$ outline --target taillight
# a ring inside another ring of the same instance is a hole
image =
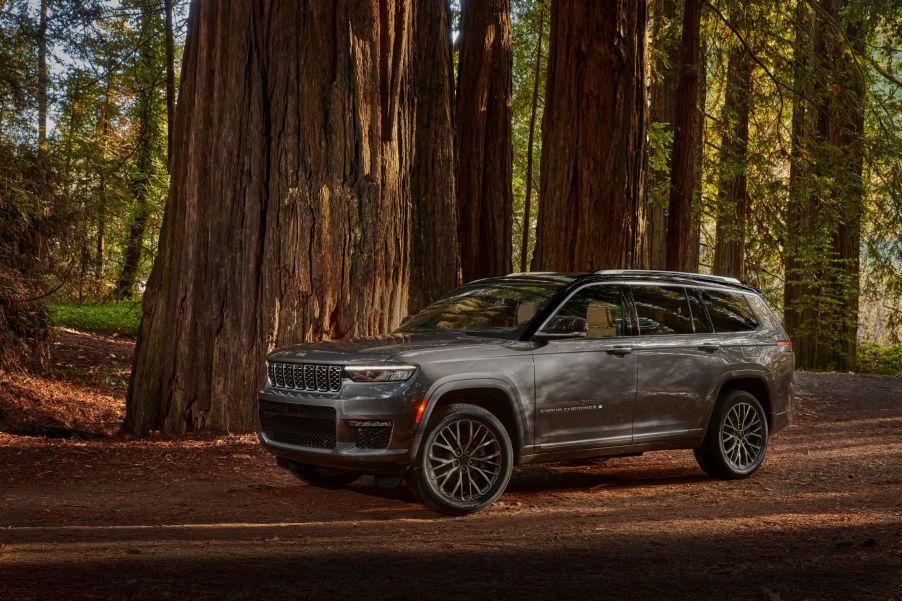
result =
[[[785,347],[790,348],[794,345],[793,344],[791,340],[780,340],[775,343],[775,346],[780,347]]]

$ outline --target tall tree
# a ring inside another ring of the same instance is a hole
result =
[[[136,100],[135,105],[135,120],[137,133],[134,145],[134,167],[129,183],[129,189],[132,199],[132,213],[124,244],[123,261],[113,294],[116,299],[129,298],[133,295],[142,258],[149,216],[149,198],[152,182],[156,175],[157,156],[161,151],[160,115],[158,111],[162,98],[161,82],[166,69],[163,63],[165,49],[160,43],[160,39],[165,36],[160,18],[154,5],[145,2],[141,7],[139,47],[137,53],[138,58],[133,68]]]
[[[256,422],[255,388],[263,375],[263,357],[275,345],[383,331],[396,324],[406,309],[410,239],[409,159],[411,140],[409,64],[411,57],[411,1],[365,2],[334,0],[300,7],[290,3],[192,3],[174,133],[171,190],[160,238],[160,249],[147,288],[127,403],[127,431],[250,430]]]
[[[667,234],[666,239],[666,266],[668,270],[695,271],[696,267],[692,263],[695,252],[692,245],[698,243],[693,222],[693,199],[696,183],[696,148],[700,143],[698,122],[701,117],[699,102],[701,62],[700,29],[702,0],[685,0],[680,47],[679,81],[677,91],[673,147],[671,160]]]
[[[796,87],[806,95],[796,99],[793,114],[793,156],[789,206],[787,216],[786,275],[784,298],[787,331],[793,336],[798,366],[811,369],[850,369],[855,366],[857,343],[861,226],[863,199],[864,78],[856,57],[864,56],[866,33],[864,6],[847,11],[849,0],[820,0],[813,5],[813,26],[810,31],[800,26],[796,42]],[[807,7],[800,8],[799,23],[808,24]]]
[[[169,165],[172,154],[173,129],[175,114],[175,50],[173,16],[173,0],[164,0],[164,13],[166,69],[167,143],[167,169],[172,169]]]
[[[412,78],[414,121],[414,140],[410,179],[413,224],[408,309],[411,313],[430,303],[459,283],[460,259],[457,237],[457,201],[455,193],[454,152],[455,137],[452,119],[453,73],[450,20],[447,0],[420,0],[414,3]]]
[[[511,125],[512,62],[510,0],[462,0],[461,9],[456,107],[457,129],[457,184],[459,209],[459,240],[463,281],[511,272],[512,252],[512,211],[513,207]]]
[[[713,273],[744,279],[745,273],[746,225],[749,207],[747,184],[747,159],[750,110],[751,106],[752,62],[744,46],[735,40],[729,47],[725,99],[720,116],[721,128],[716,234]]]
[[[650,138],[655,144],[650,144],[649,153],[656,151],[659,156],[652,157],[647,171],[648,182],[645,188],[644,210],[645,216],[645,228],[642,242],[644,246],[641,264],[651,269],[664,269],[666,265],[666,242],[667,220],[666,206],[669,200],[670,176],[667,149],[672,141],[679,76],[679,23],[677,19],[677,0],[653,0],[650,39],[656,51],[651,65],[651,78],[648,125]]]
[[[48,101],[48,90],[49,86],[47,56],[48,44],[48,0],[41,0],[38,30],[38,79],[37,83],[38,119],[38,152],[43,156],[47,150],[47,123]],[[46,164],[41,166],[46,169]]]
[[[582,271],[632,266],[638,246],[638,221],[644,161],[646,108],[645,87],[646,37],[646,6],[644,1],[589,2],[563,0],[552,3],[550,41],[543,127],[539,216],[532,268],[540,270]]]
[[[521,272],[526,272],[528,268],[529,241],[531,226],[531,215],[533,184],[534,146],[537,115],[538,109],[543,47],[544,22],[545,14],[545,0],[539,0],[539,11],[535,60],[533,75],[533,87],[530,108],[529,130],[527,145],[527,157],[525,183],[525,193],[519,267]]]

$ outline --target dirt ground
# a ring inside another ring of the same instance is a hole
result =
[[[798,373],[795,425],[774,438],[765,466],[751,479],[732,482],[710,481],[696,466],[690,452],[660,452],[589,467],[560,464],[517,468],[508,492],[490,510],[463,518],[438,517],[412,501],[404,492],[378,490],[365,480],[349,490],[326,491],[308,487],[279,469],[251,436],[134,440],[115,433],[122,416],[131,341],[61,330],[49,365],[28,375],[0,376],[0,428],[21,434],[0,433],[0,599],[202,599],[288,598],[301,599],[750,599],[902,599],[902,377]]]

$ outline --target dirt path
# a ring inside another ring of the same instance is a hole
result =
[[[228,599],[261,598],[329,599],[708,599],[902,599],[902,377],[798,374],[797,424],[774,439],[765,467],[754,478],[738,482],[715,482],[701,475],[689,452],[654,453],[591,467],[559,465],[518,468],[508,493],[491,510],[464,518],[438,518],[401,493],[378,491],[364,482],[347,491],[324,491],[307,487],[276,468],[252,436],[139,441],[119,437],[78,440],[0,434],[0,599]],[[93,420],[85,430],[104,431],[121,408],[123,390],[117,376],[78,377],[69,372],[31,378],[70,389],[75,402],[119,403],[104,411],[84,410]],[[91,362],[110,354],[102,337],[86,340],[72,334],[74,340],[96,349],[81,353]],[[0,408],[5,396],[20,394],[22,383],[0,389]]]

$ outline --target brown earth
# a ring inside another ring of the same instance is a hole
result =
[[[437,517],[400,492],[378,490],[365,480],[349,490],[323,491],[304,485],[278,469],[252,436],[133,440],[114,432],[121,417],[131,341],[62,331],[48,369],[0,377],[0,424],[8,431],[42,431],[44,436],[0,434],[0,599],[242,599],[246,598],[459,599],[902,599],[902,377],[798,373],[795,426],[775,437],[765,466],[751,479],[729,483],[703,477],[689,451],[661,452],[590,467],[559,464],[518,468],[507,493],[489,510],[464,518]]]

